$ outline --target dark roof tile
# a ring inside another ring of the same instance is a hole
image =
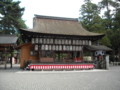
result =
[[[18,38],[16,35],[0,35],[0,44],[15,44]]]

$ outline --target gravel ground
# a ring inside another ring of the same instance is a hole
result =
[[[110,67],[110,69],[108,70],[93,70],[69,71],[24,71],[18,68],[18,65],[14,65],[13,68],[14,69],[10,69],[4,70],[4,69],[0,67],[0,90],[120,90],[120,66],[115,67]]]

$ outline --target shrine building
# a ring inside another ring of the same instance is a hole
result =
[[[20,29],[22,39],[24,43],[20,46],[20,67],[22,68],[24,67],[26,62],[29,61],[32,63],[49,64],[56,64],[61,63],[59,64],[75,63],[79,63],[85,60],[83,58],[84,54],[84,49],[82,49],[86,46],[90,46],[92,45],[94,41],[96,41],[100,39],[105,35],[103,34],[90,32],[88,31],[84,28],[82,26],[78,20],[77,18],[73,18],[57,17],[51,16],[35,15],[34,19],[33,20],[33,29]]]

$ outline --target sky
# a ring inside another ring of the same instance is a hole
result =
[[[83,1],[85,0],[13,0],[16,1],[21,1],[20,6],[25,8],[24,15],[22,17],[28,27],[28,28],[32,28],[33,26],[33,20],[34,14],[41,15],[52,16],[65,17],[74,18],[78,18],[79,16],[79,11],[81,6],[84,2]],[[100,0],[91,0],[96,3]]]

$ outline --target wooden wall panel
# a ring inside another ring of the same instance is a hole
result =
[[[38,58],[38,56],[31,56],[30,53],[32,46],[32,44],[26,44],[21,47],[20,58],[20,67],[23,68],[25,64],[25,62],[29,61],[27,60],[32,60],[33,64],[35,62],[37,62]]]

